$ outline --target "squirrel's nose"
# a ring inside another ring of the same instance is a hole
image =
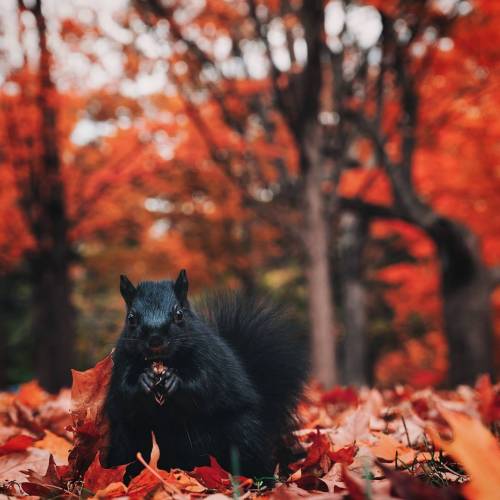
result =
[[[161,336],[157,335],[154,335],[150,337],[148,341],[148,346],[152,349],[159,348],[163,343],[163,339]]]

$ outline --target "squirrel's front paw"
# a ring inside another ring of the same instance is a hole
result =
[[[168,369],[165,375],[165,377],[162,383],[164,391],[166,396],[170,396],[174,394],[178,390],[181,383],[181,379],[173,369]]]
[[[140,374],[138,381],[140,389],[146,394],[150,394],[153,390],[156,384],[156,379],[155,375],[152,371],[148,370]]]

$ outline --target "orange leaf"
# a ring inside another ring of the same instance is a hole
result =
[[[396,459],[396,455],[405,463],[413,461],[416,451],[402,444],[391,436],[384,434],[380,434],[379,441],[372,446],[371,450],[376,457],[385,461],[391,462]]]
[[[44,438],[34,443],[34,446],[48,451],[53,455],[59,465],[68,464],[68,455],[73,445],[66,439],[62,437],[58,436],[50,431],[46,430]]]
[[[124,476],[126,465],[124,465],[114,468],[103,468],[100,461],[100,453],[98,453],[85,473],[83,481],[84,487],[89,490],[95,492],[104,489],[108,484],[121,482]]]
[[[23,404],[28,407],[34,409],[38,408],[50,398],[49,394],[41,388],[36,380],[34,380],[21,385],[19,391],[16,396],[16,399]]]
[[[450,442],[442,440],[434,427],[428,429],[430,435],[435,444],[447,452],[463,465],[470,477],[470,482],[464,486],[464,493],[470,500],[498,500],[500,489],[500,447],[494,436],[477,420],[463,414],[452,412],[444,409],[440,409],[441,414],[448,423],[453,431],[454,439]]]
[[[108,423],[104,413],[104,404],[111,375],[113,363],[111,356],[109,355],[94,367],[83,372],[72,370],[73,384],[71,393],[72,401],[73,430],[75,434],[75,445],[69,456],[69,463],[72,468],[75,477],[81,476],[90,465],[98,451],[105,447],[108,434]]]

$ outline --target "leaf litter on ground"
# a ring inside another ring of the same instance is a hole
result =
[[[130,498],[175,499],[208,498],[218,500],[230,498],[287,500],[295,498],[324,499],[348,498],[381,500],[394,498],[411,499],[457,499],[492,500],[500,497],[500,446],[497,438],[500,420],[500,384],[494,385],[487,376],[480,377],[475,387],[461,386],[455,391],[417,390],[402,386],[381,390],[336,387],[326,392],[315,382],[309,385],[298,408],[300,427],[295,433],[305,451],[304,458],[288,465],[288,471],[281,471],[272,488],[267,478],[236,477],[224,470],[212,456],[208,465],[197,467],[192,471],[176,469],[165,471],[158,467],[160,451],[152,435],[152,450],[149,461],[138,455],[145,468],[127,486],[124,482],[125,466],[105,469],[100,462],[106,452],[108,427],[103,408],[113,360],[109,356],[85,372],[73,371],[73,388],[54,396],[43,391],[35,381],[22,385],[17,393],[0,393],[0,498],[17,497],[44,498]]]

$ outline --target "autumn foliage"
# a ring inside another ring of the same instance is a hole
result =
[[[125,271],[135,279],[165,279],[174,269],[187,268],[197,291],[224,285],[277,295],[297,310],[327,368],[328,383],[376,384],[389,388],[398,383],[421,389],[473,381],[480,372],[494,374],[498,364],[498,328],[500,313],[499,119],[500,92],[499,9],[492,0],[399,2],[393,1],[213,1],[201,3],[141,0],[103,12],[96,6],[44,7],[42,0],[11,2],[0,14],[7,41],[0,90],[0,303],[2,308],[0,348],[0,385],[8,386],[37,376],[42,386],[54,391],[69,381],[69,368],[87,366],[110,350],[123,314],[116,287],[117,276]],[[346,215],[357,218],[361,230],[343,256],[344,241],[353,240],[342,221]],[[73,423],[84,445],[94,435],[85,435],[85,418]],[[479,352],[469,374],[462,357]],[[350,394],[326,393],[324,401],[346,398],[353,404]],[[356,363],[348,356],[362,343]],[[315,200],[320,202],[315,220],[310,210]],[[323,329],[323,344],[317,340],[318,323]],[[350,374],[341,361],[359,373]]]
[[[15,394],[1,392],[0,413],[2,428],[0,451],[0,492],[10,496],[110,498],[121,497],[201,498],[217,493],[221,499],[235,494],[276,499],[305,497],[324,498],[364,498],[369,490],[372,498],[427,498],[488,500],[495,498],[500,487],[500,445],[489,429],[495,429],[500,420],[500,387],[492,385],[487,377],[480,378],[475,389],[464,387],[457,393],[422,390],[418,391],[402,386],[387,391],[343,389],[337,388],[325,393],[313,384],[308,388],[299,408],[301,427],[296,433],[305,451],[305,457],[289,465],[289,471],[275,470],[280,480],[273,486],[261,478],[235,477],[221,468],[213,456],[208,465],[185,471],[175,469],[167,471],[158,468],[159,450],[153,435],[151,457],[147,460],[139,454],[144,470],[127,485],[123,483],[125,466],[109,469],[102,467],[100,459],[106,451],[107,428],[102,409],[112,366],[112,358],[108,357],[86,372],[74,372],[73,389],[50,397],[34,381],[26,384]]]

